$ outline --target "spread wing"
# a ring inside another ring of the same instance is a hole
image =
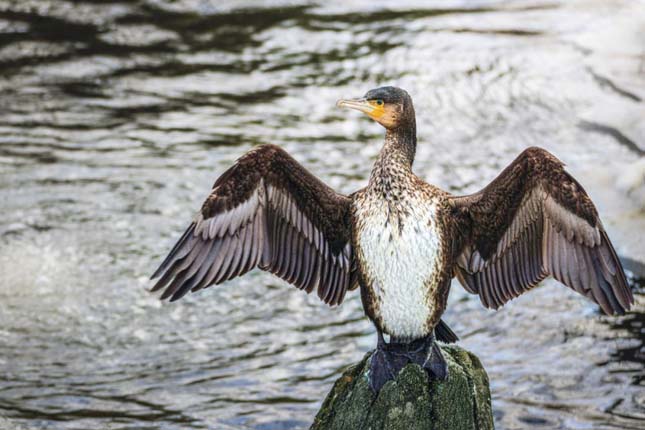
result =
[[[353,253],[350,242],[349,211],[350,198],[337,193],[316,178],[281,148],[273,145],[263,145],[245,154],[216,181],[201,210],[152,277],[160,277],[152,291],[164,289],[161,299],[177,300],[187,293],[220,283],[245,273],[257,266],[278,276],[308,293],[316,289],[321,300],[330,305],[341,303],[347,290],[355,283],[354,274]]]
[[[563,164],[554,156],[541,148],[528,148],[491,183],[477,194],[452,198],[454,218],[463,242],[457,256],[456,275],[463,286],[471,293],[478,294],[486,307],[497,308],[535,286],[543,279],[550,275],[562,283],[599,304],[605,314],[624,313],[633,303],[633,296],[628,286],[622,266],[598,216],[595,206],[580,184],[564,170]]]

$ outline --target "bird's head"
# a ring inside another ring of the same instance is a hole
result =
[[[411,97],[405,90],[396,87],[386,86],[370,90],[363,97],[355,99],[342,99],[337,102],[337,107],[345,107],[358,110],[364,113],[387,129],[395,129],[402,125],[414,120],[414,110]]]

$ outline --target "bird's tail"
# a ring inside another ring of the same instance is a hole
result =
[[[443,320],[440,320],[438,324],[434,328],[436,340],[446,343],[454,343],[460,339]]]

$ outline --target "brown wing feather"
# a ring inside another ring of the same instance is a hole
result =
[[[628,286],[622,266],[601,223],[594,205],[580,184],[564,170],[563,165],[556,157],[541,148],[528,148],[490,184],[479,193],[452,199],[457,231],[461,232],[461,251],[456,254],[456,277],[468,291],[479,296],[486,307],[497,308],[532,288],[549,275],[599,304],[606,314],[623,313],[633,304],[633,296]]]
[[[352,287],[354,265],[348,214],[350,199],[335,192],[316,178],[283,150],[275,145],[263,145],[247,153],[217,179],[200,212],[154,274],[153,278],[160,277],[152,291],[163,289],[162,299],[178,300],[189,291],[195,291],[240,276],[257,266],[278,276],[308,293],[316,289],[321,300],[331,305],[341,303],[347,290]]]

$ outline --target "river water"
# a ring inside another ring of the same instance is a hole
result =
[[[335,109],[335,99],[361,95],[377,85],[392,84],[406,88],[415,99],[420,143],[415,169],[422,178],[459,194],[479,189],[528,145],[542,145],[564,160],[597,202],[620,254],[643,263],[643,204],[615,181],[642,158],[645,139],[645,3],[634,1],[346,1],[342,2],[177,0],[113,1],[0,0],[0,389],[0,428],[5,429],[306,429],[338,374],[375,345],[374,330],[363,315],[358,294],[350,295],[342,306],[332,309],[267,274],[257,272],[168,305],[147,292],[147,279],[199,207],[216,176],[254,144],[278,143],[334,188],[346,193],[363,186],[382,140],[382,129],[358,114]],[[645,424],[644,313],[643,285],[635,280],[637,310],[622,318],[602,317],[594,306],[552,281],[493,313],[455,284],[445,318],[461,337],[461,345],[478,354],[490,376],[497,429],[642,429]]]

